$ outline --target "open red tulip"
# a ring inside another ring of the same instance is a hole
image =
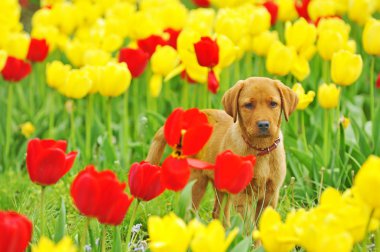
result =
[[[206,8],[210,7],[210,0],[192,0],[192,1],[196,6]]]
[[[31,241],[32,235],[33,226],[30,220],[24,216],[15,212],[0,211],[0,252],[24,252],[28,246],[30,241]]]
[[[28,50],[27,59],[33,62],[41,62],[45,60],[48,54],[49,50],[48,44],[47,43],[45,39],[38,39],[32,38],[30,42],[29,48]]]
[[[124,191],[126,187],[126,183],[120,183],[113,171],[108,170],[99,172],[95,170],[95,166],[87,166],[85,169],[78,173],[71,186],[71,196],[78,210],[84,215],[88,217],[96,217],[102,224],[118,225],[122,222],[133,200],[133,197],[130,198]]]
[[[168,34],[169,34],[169,37],[166,42],[167,44],[168,45],[176,49],[177,49],[177,41],[178,37],[181,32],[181,30],[177,30],[170,28],[168,28],[163,31]]]
[[[134,163],[131,167],[129,173],[129,185],[131,194],[136,198],[145,201],[149,201],[159,196],[165,189],[161,181],[161,167],[147,163],[149,162],[144,162],[138,163]]]
[[[76,158],[77,152],[74,151],[66,154],[67,142],[63,140],[56,141],[51,139],[43,140],[37,138],[29,141],[27,148],[27,155],[26,160],[27,168],[29,175],[30,179],[35,183],[44,186],[55,184],[62,177],[70,170]]]
[[[162,182],[166,189],[174,191],[179,191],[183,189],[187,184],[190,177],[190,170],[188,162],[186,158],[182,157],[175,157],[171,155],[165,159],[162,165]]]
[[[278,15],[278,11],[279,7],[278,6],[274,1],[270,0],[268,1],[267,1],[263,4],[266,9],[267,9],[271,16],[271,24],[272,26],[276,23]]]
[[[239,156],[233,153],[229,149],[217,156],[215,167],[215,178],[214,182],[215,186],[218,190],[234,194],[238,193],[245,189],[247,185],[252,181],[253,175],[254,166],[256,162],[256,157],[251,155],[245,157]]]
[[[149,57],[151,57],[155,51],[158,45],[162,46],[167,44],[167,42],[160,36],[156,35],[152,35],[144,39],[141,39],[137,41],[138,47],[144,51],[145,52],[149,54]]]
[[[217,65],[219,61],[219,48],[217,42],[209,37],[201,37],[200,41],[194,44],[195,53],[196,53],[197,60],[200,66],[207,67],[211,68]]]
[[[20,81],[28,75],[31,71],[31,67],[30,63],[24,61],[16,58],[14,57],[8,56],[5,64],[4,67],[1,72],[2,75],[4,80],[11,82],[16,82]]]
[[[128,68],[130,71],[133,78],[136,78],[140,76],[144,71],[148,63],[150,57],[148,53],[147,53],[141,49],[123,48],[122,48],[119,53],[119,57],[118,58],[119,62],[124,62],[127,64]]]
[[[306,21],[311,22],[311,19],[308,12],[308,7],[310,3],[310,0],[297,0],[293,3],[295,3],[295,8],[299,16],[305,19]]]

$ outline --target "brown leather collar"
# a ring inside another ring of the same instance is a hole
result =
[[[277,138],[272,145],[266,148],[258,148],[252,145],[243,137],[244,140],[247,145],[251,148],[259,152],[255,155],[258,156],[262,156],[268,154],[272,151],[276,149],[281,140],[279,139],[281,138]]]

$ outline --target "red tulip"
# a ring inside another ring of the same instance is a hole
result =
[[[253,177],[253,172],[254,166],[256,162],[256,157],[251,155],[250,156],[242,157],[235,154],[228,150],[217,156],[215,167],[215,172],[214,174],[215,178],[214,182],[215,186],[218,190],[223,191],[234,194],[238,193],[245,189],[246,187],[251,181]]]
[[[31,240],[32,236],[32,231],[33,227],[32,224],[26,217],[15,212],[8,212],[0,211],[0,252],[24,252],[28,246]]]
[[[278,6],[274,1],[270,0],[263,4],[266,9],[267,9],[271,16],[271,25],[274,25],[276,23],[278,14]]]
[[[177,49],[177,41],[178,37],[181,32],[181,30],[175,30],[171,28],[168,28],[163,31],[169,35],[169,37],[166,42],[166,44],[174,48],[175,49]]]
[[[205,8],[210,7],[210,0],[192,0],[192,1],[195,5],[199,7],[203,7]]]
[[[124,191],[126,187],[126,183],[120,183],[113,172],[108,170],[100,172],[96,171],[94,166],[87,166],[85,169],[78,173],[71,186],[71,195],[78,210],[85,216],[97,218],[102,224],[119,225],[123,220],[129,207],[133,200],[133,197],[129,198],[127,194]]]
[[[17,82],[21,80],[28,75],[31,71],[31,66],[29,63],[19,59],[9,56],[8,57],[4,67],[1,73],[4,79],[4,80],[12,82]]]
[[[186,158],[180,157],[175,157],[171,155],[165,159],[162,165],[162,183],[164,184],[165,188],[171,190],[175,191],[179,191],[183,189],[186,185],[190,177],[190,170],[188,162]]]
[[[311,19],[308,12],[308,7],[310,3],[310,0],[295,0],[295,8],[299,16],[302,17],[309,22],[311,21]]]
[[[131,167],[129,173],[129,185],[131,194],[136,198],[145,201],[149,201],[159,196],[165,189],[161,182],[161,167],[147,163],[149,162],[144,162],[138,163],[134,163]]]
[[[137,43],[139,48],[143,50],[145,52],[149,54],[149,57],[151,57],[155,51],[157,47],[157,46],[162,45],[160,46],[166,45],[166,41],[160,36],[156,35],[152,35],[147,38],[138,40]]]
[[[205,144],[206,144],[212,133],[212,126],[208,122],[207,116],[196,108],[190,109],[185,111],[180,108],[176,108],[167,119],[164,128],[164,132],[167,143],[173,148],[180,152],[179,154],[187,156],[194,155],[202,149]]]
[[[38,39],[32,38],[30,42],[29,48],[28,50],[27,59],[28,59],[33,62],[40,62],[44,61],[48,54],[49,50],[48,44],[47,43],[45,39]]]
[[[128,68],[130,71],[132,76],[135,78],[139,77],[144,71],[148,63],[150,57],[148,53],[144,52],[142,49],[122,48],[119,53],[119,59],[118,57],[119,62],[124,62],[127,64]]]
[[[214,94],[216,94],[219,88],[219,81],[217,79],[213,70],[210,70],[208,74],[208,90]]]
[[[215,40],[210,39],[212,38],[206,37],[202,37],[200,41],[194,44],[195,51],[198,63],[202,66],[211,68],[217,65],[219,61],[219,48]]]
[[[76,158],[77,152],[73,151],[68,154],[65,154],[67,146],[67,142],[62,140],[57,141],[53,140],[41,140],[37,138],[29,141],[27,148],[27,156],[26,161],[28,173],[30,178],[33,182],[43,186],[51,185],[54,184],[70,170]]]
[[[380,88],[380,72],[377,77],[376,83],[376,87],[379,88]]]

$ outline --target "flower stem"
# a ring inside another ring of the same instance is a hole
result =
[[[329,77],[329,61],[325,60],[323,60],[323,80],[327,85],[330,82]]]
[[[6,127],[6,138],[5,147],[4,160],[6,160],[5,165],[5,169],[7,168],[9,159],[9,152],[11,140],[11,133],[12,119],[13,99],[13,90],[14,86],[13,84],[9,84],[8,87],[8,91],[7,108]]]
[[[129,164],[128,142],[130,140],[130,136],[129,117],[129,92],[125,92],[124,96],[123,107],[123,115],[124,115],[122,119],[123,127],[123,139],[121,142],[123,147],[122,149],[125,154],[126,158],[126,164]]]
[[[86,217],[85,223],[83,227],[82,234],[82,236],[80,238],[80,251],[82,248],[83,250],[86,244],[87,236],[87,234],[88,228],[90,224],[90,218]]]
[[[113,136],[112,131],[112,99],[110,96],[107,100],[107,127],[108,137],[110,145],[111,147],[112,145],[112,140]]]
[[[302,138],[304,145],[305,149],[308,153],[308,150],[309,152],[308,147],[306,135],[305,125],[304,118],[304,113],[305,115],[304,111],[300,111],[301,117],[301,124]]]
[[[90,94],[87,100],[87,104],[86,123],[86,135],[85,142],[86,158],[89,162],[90,161],[91,151],[91,131],[93,120],[93,98],[94,100],[93,94]]]
[[[225,218],[225,210],[228,199],[229,194],[227,193],[226,192],[223,196],[222,201],[220,212],[219,219],[222,224],[229,222],[223,218]]]
[[[41,186],[40,201],[40,213],[41,229],[41,237],[44,236],[45,229],[44,231],[45,224],[44,207],[45,190],[45,186]]]
[[[71,132],[70,133],[71,145],[72,143],[73,148],[76,148],[75,129],[75,122],[74,109],[75,109],[73,104],[73,107],[71,111],[69,111],[70,117]]]
[[[50,106],[49,110],[48,108],[49,114],[49,129],[48,127],[49,137],[52,139],[54,139],[54,122],[55,110],[55,106]],[[50,104],[54,104],[54,96],[53,92],[50,92],[49,94]]]
[[[374,127],[375,119],[375,102],[374,87],[375,83],[374,82],[375,61],[375,57],[374,56],[370,56],[371,63],[370,70],[370,114],[372,125],[371,123],[372,133],[372,140],[373,138],[374,140],[376,127]]]
[[[369,235],[368,237],[370,226],[371,220],[374,214],[375,210],[376,209],[372,209],[370,213],[370,215],[368,221],[366,225],[365,233],[365,237],[363,245],[363,247],[362,251],[367,251],[367,247],[366,249],[368,243],[370,239]]]
[[[101,247],[101,251],[104,252],[106,251],[106,227],[104,224],[102,231]]]
[[[182,93],[183,105],[184,109],[188,109],[189,107],[188,100],[190,99],[188,98],[189,92],[189,84],[185,81],[187,80],[183,80],[182,82],[183,88],[182,86],[183,95]]]
[[[326,109],[324,111],[324,145],[323,143],[324,157],[325,164],[326,168],[328,166],[329,158],[329,149],[330,149],[328,145],[329,145],[329,111],[330,110]]]
[[[126,241],[126,251],[128,252],[130,251],[130,247],[129,245],[132,234],[132,230],[133,224],[134,223],[137,211],[140,201],[141,200],[137,200],[137,203],[136,203],[134,208],[132,214],[129,224],[128,229]]]

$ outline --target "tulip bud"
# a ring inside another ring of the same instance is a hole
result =
[[[379,56],[380,54],[380,20],[375,19],[371,19],[366,22],[363,32],[362,38],[364,50],[369,54],[371,55],[375,55]]]
[[[48,86],[59,89],[62,85],[63,86],[69,73],[71,69],[71,65],[66,65],[59,61],[55,60],[55,61],[48,63],[46,69],[46,79]]]
[[[280,42],[276,40],[272,45],[269,50],[266,61],[266,67],[269,73],[277,75],[282,76],[283,76],[289,73],[293,65],[296,55],[294,49],[287,47]]]
[[[329,84],[323,83],[325,84],[320,85],[318,89],[318,101],[321,107],[325,109],[337,108],[338,104],[340,95],[340,89],[335,86],[337,85],[333,84]]]
[[[345,86],[353,84],[360,76],[362,70],[363,64],[361,56],[352,53],[344,50],[334,53],[331,62],[331,77],[334,82],[339,85]]]

